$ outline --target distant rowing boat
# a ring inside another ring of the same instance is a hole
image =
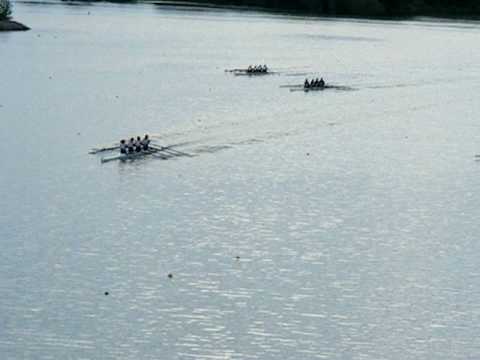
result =
[[[108,157],[102,157],[101,159],[101,163],[103,163],[118,160],[122,161],[131,160],[139,158],[146,156],[151,155],[160,151],[162,150],[160,149],[154,148],[150,148],[149,150],[137,152],[122,154],[120,154]]]
[[[153,155],[156,158],[165,159],[163,160],[169,159],[173,157],[195,157],[192,154],[178,150],[172,148],[177,145],[163,146],[159,146],[151,144],[148,150],[144,151],[122,154],[118,154],[106,157],[101,157],[101,163],[104,163],[117,160],[122,161],[132,160],[144,157],[145,156]],[[89,152],[92,153],[97,153],[100,151],[109,151],[114,149],[110,148],[97,149],[96,152]],[[119,147],[114,147],[117,149]]]
[[[236,76],[255,76],[270,75],[276,73],[276,72],[271,71],[266,65],[264,66],[258,66],[246,68],[244,68],[226,69],[225,72],[233,73]]]
[[[225,70],[225,72],[229,72],[234,74],[236,76],[258,76],[269,75],[278,74],[278,72],[273,71],[269,70],[263,71],[253,71],[246,69],[232,69],[230,70]]]
[[[285,88],[289,88],[291,92],[296,92],[300,91],[304,92],[315,91],[321,91],[329,89],[337,90],[342,91],[347,91],[354,90],[354,88],[346,86],[332,85],[327,84],[327,85],[322,86],[306,87],[303,85],[282,85],[281,87]]]
[[[244,71],[246,72],[234,72],[232,73],[236,76],[257,76],[272,75],[277,73],[275,72],[270,71],[262,72],[248,72]]]

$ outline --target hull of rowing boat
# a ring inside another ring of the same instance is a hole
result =
[[[306,88],[302,89],[306,92],[311,91],[322,91],[328,87],[324,86],[322,87],[316,87]]]
[[[137,153],[121,154],[109,157],[105,157],[101,158],[101,162],[103,163],[118,160],[123,161],[130,160],[138,158],[145,156],[150,155],[158,151],[159,150],[152,150],[148,151],[136,152]]]
[[[234,72],[234,75],[237,76],[258,76],[271,75],[274,73],[272,72],[250,72],[252,73],[246,72]]]

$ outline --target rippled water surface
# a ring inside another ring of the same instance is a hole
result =
[[[344,19],[318,19],[224,10],[179,9],[153,5],[83,4],[16,2],[14,17],[32,28],[28,33],[0,33],[0,130],[1,136],[0,209],[0,351],[2,359],[446,359],[477,359],[480,355],[480,244],[480,162],[475,161],[480,149],[480,23],[423,19],[396,22]],[[174,146],[169,154],[127,162],[99,163],[102,155],[87,154],[92,147],[111,145],[121,137],[151,133],[158,144]],[[266,62],[277,74],[260,77],[235,76],[223,70]],[[315,92],[291,91],[307,77],[318,77],[342,88]]]

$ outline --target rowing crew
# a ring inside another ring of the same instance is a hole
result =
[[[150,140],[147,134],[146,134],[142,140],[140,136],[139,137],[138,135],[136,139],[132,137],[128,142],[126,140],[122,139],[120,142],[120,153],[123,154],[139,152],[144,151],[148,151],[149,149]]]
[[[249,65],[247,69],[247,73],[267,73],[268,71],[268,67],[265,65],[254,65],[256,66]]]
[[[317,77],[316,79],[312,79],[309,83],[308,79],[305,79],[304,86],[304,88],[321,88],[325,87],[325,82],[322,77],[320,80]]]

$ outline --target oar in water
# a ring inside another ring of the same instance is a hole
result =
[[[173,155],[180,156],[193,157],[194,155],[174,149],[168,147],[164,149],[164,151],[172,154]]]
[[[295,85],[281,85],[278,87],[283,88],[303,88],[304,86],[302,83],[301,85],[299,84]]]
[[[171,146],[166,146],[168,147],[163,146],[149,145],[149,147],[158,151],[169,152],[173,155],[182,156],[193,157],[193,155],[177,150],[171,148]]]
[[[225,69],[225,72],[245,72],[248,70],[246,69]]]
[[[96,154],[100,152],[116,150],[117,149],[119,149],[119,145],[114,146],[99,148],[92,148],[89,152],[89,154]]]
[[[169,156],[164,154],[159,153],[159,151],[158,151],[154,153],[153,152],[151,156],[157,158],[159,158],[163,160],[166,160],[172,157],[173,156]]]

